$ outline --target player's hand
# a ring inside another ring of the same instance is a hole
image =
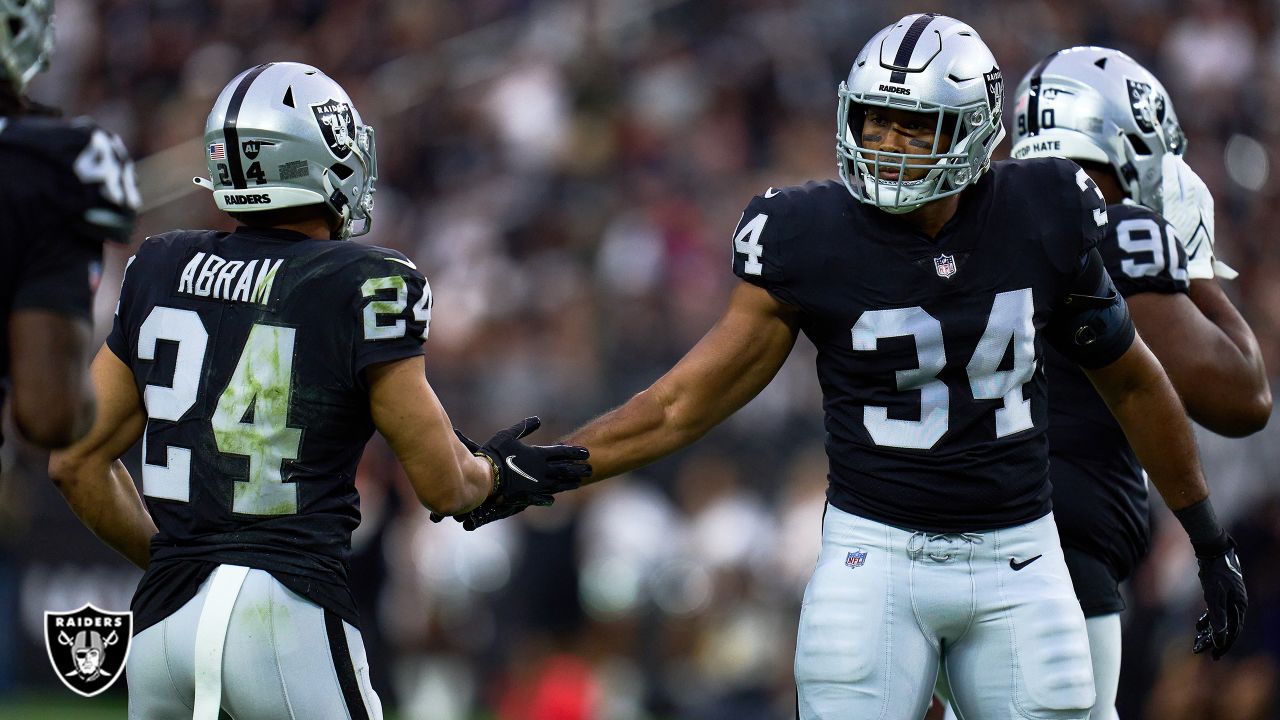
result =
[[[1229,651],[1241,631],[1248,602],[1247,594],[1238,558],[1235,552],[1235,543],[1228,537],[1226,550],[1215,554],[1203,553],[1197,547],[1197,558],[1199,565],[1199,577],[1208,609],[1196,624],[1197,633],[1193,645],[1193,652],[1198,653],[1211,649],[1212,657],[1216,660]]]
[[[1172,225],[1188,257],[1188,274],[1191,279],[1207,279],[1216,277],[1231,279],[1237,276],[1237,272],[1215,257],[1214,200],[1203,180],[1192,170],[1182,157],[1167,152],[1162,158],[1162,184],[1161,188],[1162,214]]]
[[[554,502],[553,494],[579,487],[583,479],[590,476],[591,466],[584,462],[590,456],[585,447],[562,445],[539,446],[525,444],[520,440],[541,426],[539,417],[530,417],[499,432],[483,445],[479,445],[455,429],[459,438],[472,453],[486,456],[499,471],[495,490],[482,505],[454,518],[470,531],[488,523],[516,514],[531,505],[548,506]],[[431,519],[437,523],[442,517],[433,513]]]

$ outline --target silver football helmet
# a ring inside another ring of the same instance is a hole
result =
[[[52,0],[0,0],[0,71],[17,93],[22,93],[32,78],[48,67],[54,44]]]
[[[1015,158],[1054,156],[1109,165],[1133,201],[1161,212],[1162,157],[1170,153],[1181,156],[1187,143],[1165,88],[1154,75],[1121,51],[1098,47],[1075,47],[1054,53],[1036,65],[1019,83],[1015,108],[1016,138],[1012,153]]]
[[[377,172],[374,130],[363,122],[347,93],[333,80],[312,66],[291,62],[263,63],[240,74],[223,89],[207,119],[204,140],[211,180],[195,177],[195,183],[214,191],[216,206],[227,212],[252,212],[308,205],[323,204],[339,218],[338,240],[364,234],[370,229]],[[354,229],[356,220],[363,221],[358,229]]]
[[[957,193],[980,177],[989,167],[992,152],[1004,136],[1002,114],[1004,87],[1001,72],[991,51],[969,25],[945,16],[932,13],[909,15],[878,32],[861,50],[839,92],[837,144],[837,164],[842,181],[853,197],[894,214],[910,212],[928,202]],[[862,124],[868,105],[936,115],[935,144],[930,154],[921,155],[870,150],[861,145]],[[923,159],[932,161],[932,169],[922,179],[906,181],[909,159],[914,167]],[[884,168],[898,168],[898,177],[891,180],[879,178]],[[949,147],[939,146],[946,131],[951,133]]]

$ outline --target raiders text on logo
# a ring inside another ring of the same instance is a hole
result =
[[[57,675],[70,690],[86,697],[92,697],[108,689],[122,674],[128,655],[133,632],[132,612],[112,612],[100,610],[91,604],[87,604],[72,612],[45,612],[45,639],[48,656]]]
[[[348,103],[332,100],[310,105],[322,134],[328,145],[330,151],[337,159],[344,159],[349,155],[355,132],[355,127],[352,110]]]
[[[248,205],[271,204],[271,197],[267,194],[263,193],[261,194],[251,194],[237,195],[229,194],[225,196],[224,201],[226,205]]]
[[[912,91],[908,88],[889,85],[882,84],[878,87],[881,92],[886,92],[904,95],[910,95]]]

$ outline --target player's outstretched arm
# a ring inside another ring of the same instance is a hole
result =
[[[459,515],[479,506],[494,489],[495,479],[491,464],[487,459],[473,455],[456,436],[446,413],[426,378],[424,360],[420,355],[410,358],[372,365],[365,370],[369,391],[371,415],[377,429],[384,436],[403,467],[418,498],[428,509],[443,515]]]
[[[1194,649],[1196,653],[1211,648],[1215,660],[1230,649],[1241,629],[1247,604],[1247,596],[1233,540],[1219,524],[1212,509],[1189,422],[1171,382],[1140,337],[1135,337],[1128,350],[1117,360],[1105,366],[1087,371],[1092,382],[1108,405],[1152,481],[1187,532],[1199,561],[1199,576],[1208,610],[1198,624]]]
[[[593,476],[586,482],[593,482],[643,466],[695,441],[754,397],[771,381],[789,355],[798,334],[796,310],[778,301],[764,289],[741,281],[732,293],[727,310],[708,333],[669,372],[621,406],[588,423],[565,438],[565,442],[589,448]]]
[[[1178,294],[1139,293],[1128,299],[1135,324],[1149,347],[1159,360],[1182,399],[1191,418],[1213,432],[1232,437],[1240,437],[1262,430],[1269,418],[1273,401],[1259,345],[1252,331],[1214,279],[1191,280],[1191,297]]]
[[[11,396],[14,421],[24,437],[32,443],[45,448],[65,447],[84,436],[92,424],[94,412],[93,392],[86,379],[86,366],[91,350],[91,327],[87,320],[43,309],[19,309],[10,316],[9,338],[12,385]]]
[[[88,435],[66,449],[50,453],[49,474],[55,485],[81,521],[106,543],[140,568],[147,569],[150,557],[149,544],[157,529],[144,504],[130,475],[118,458],[136,442],[144,430],[146,419],[131,370],[104,344],[91,365],[90,370],[98,411]]]

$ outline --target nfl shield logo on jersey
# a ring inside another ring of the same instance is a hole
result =
[[[954,256],[944,254],[934,259],[935,269],[938,275],[944,279],[948,279],[956,273],[957,268]]]
[[[864,565],[867,556],[867,552],[862,550],[849,551],[846,560],[846,566],[855,569]]]
[[[45,638],[47,652],[51,663],[60,680],[71,690],[85,697],[91,697],[106,691],[121,675],[128,656],[132,635],[132,612],[105,612],[89,603],[72,612],[45,612]]]

